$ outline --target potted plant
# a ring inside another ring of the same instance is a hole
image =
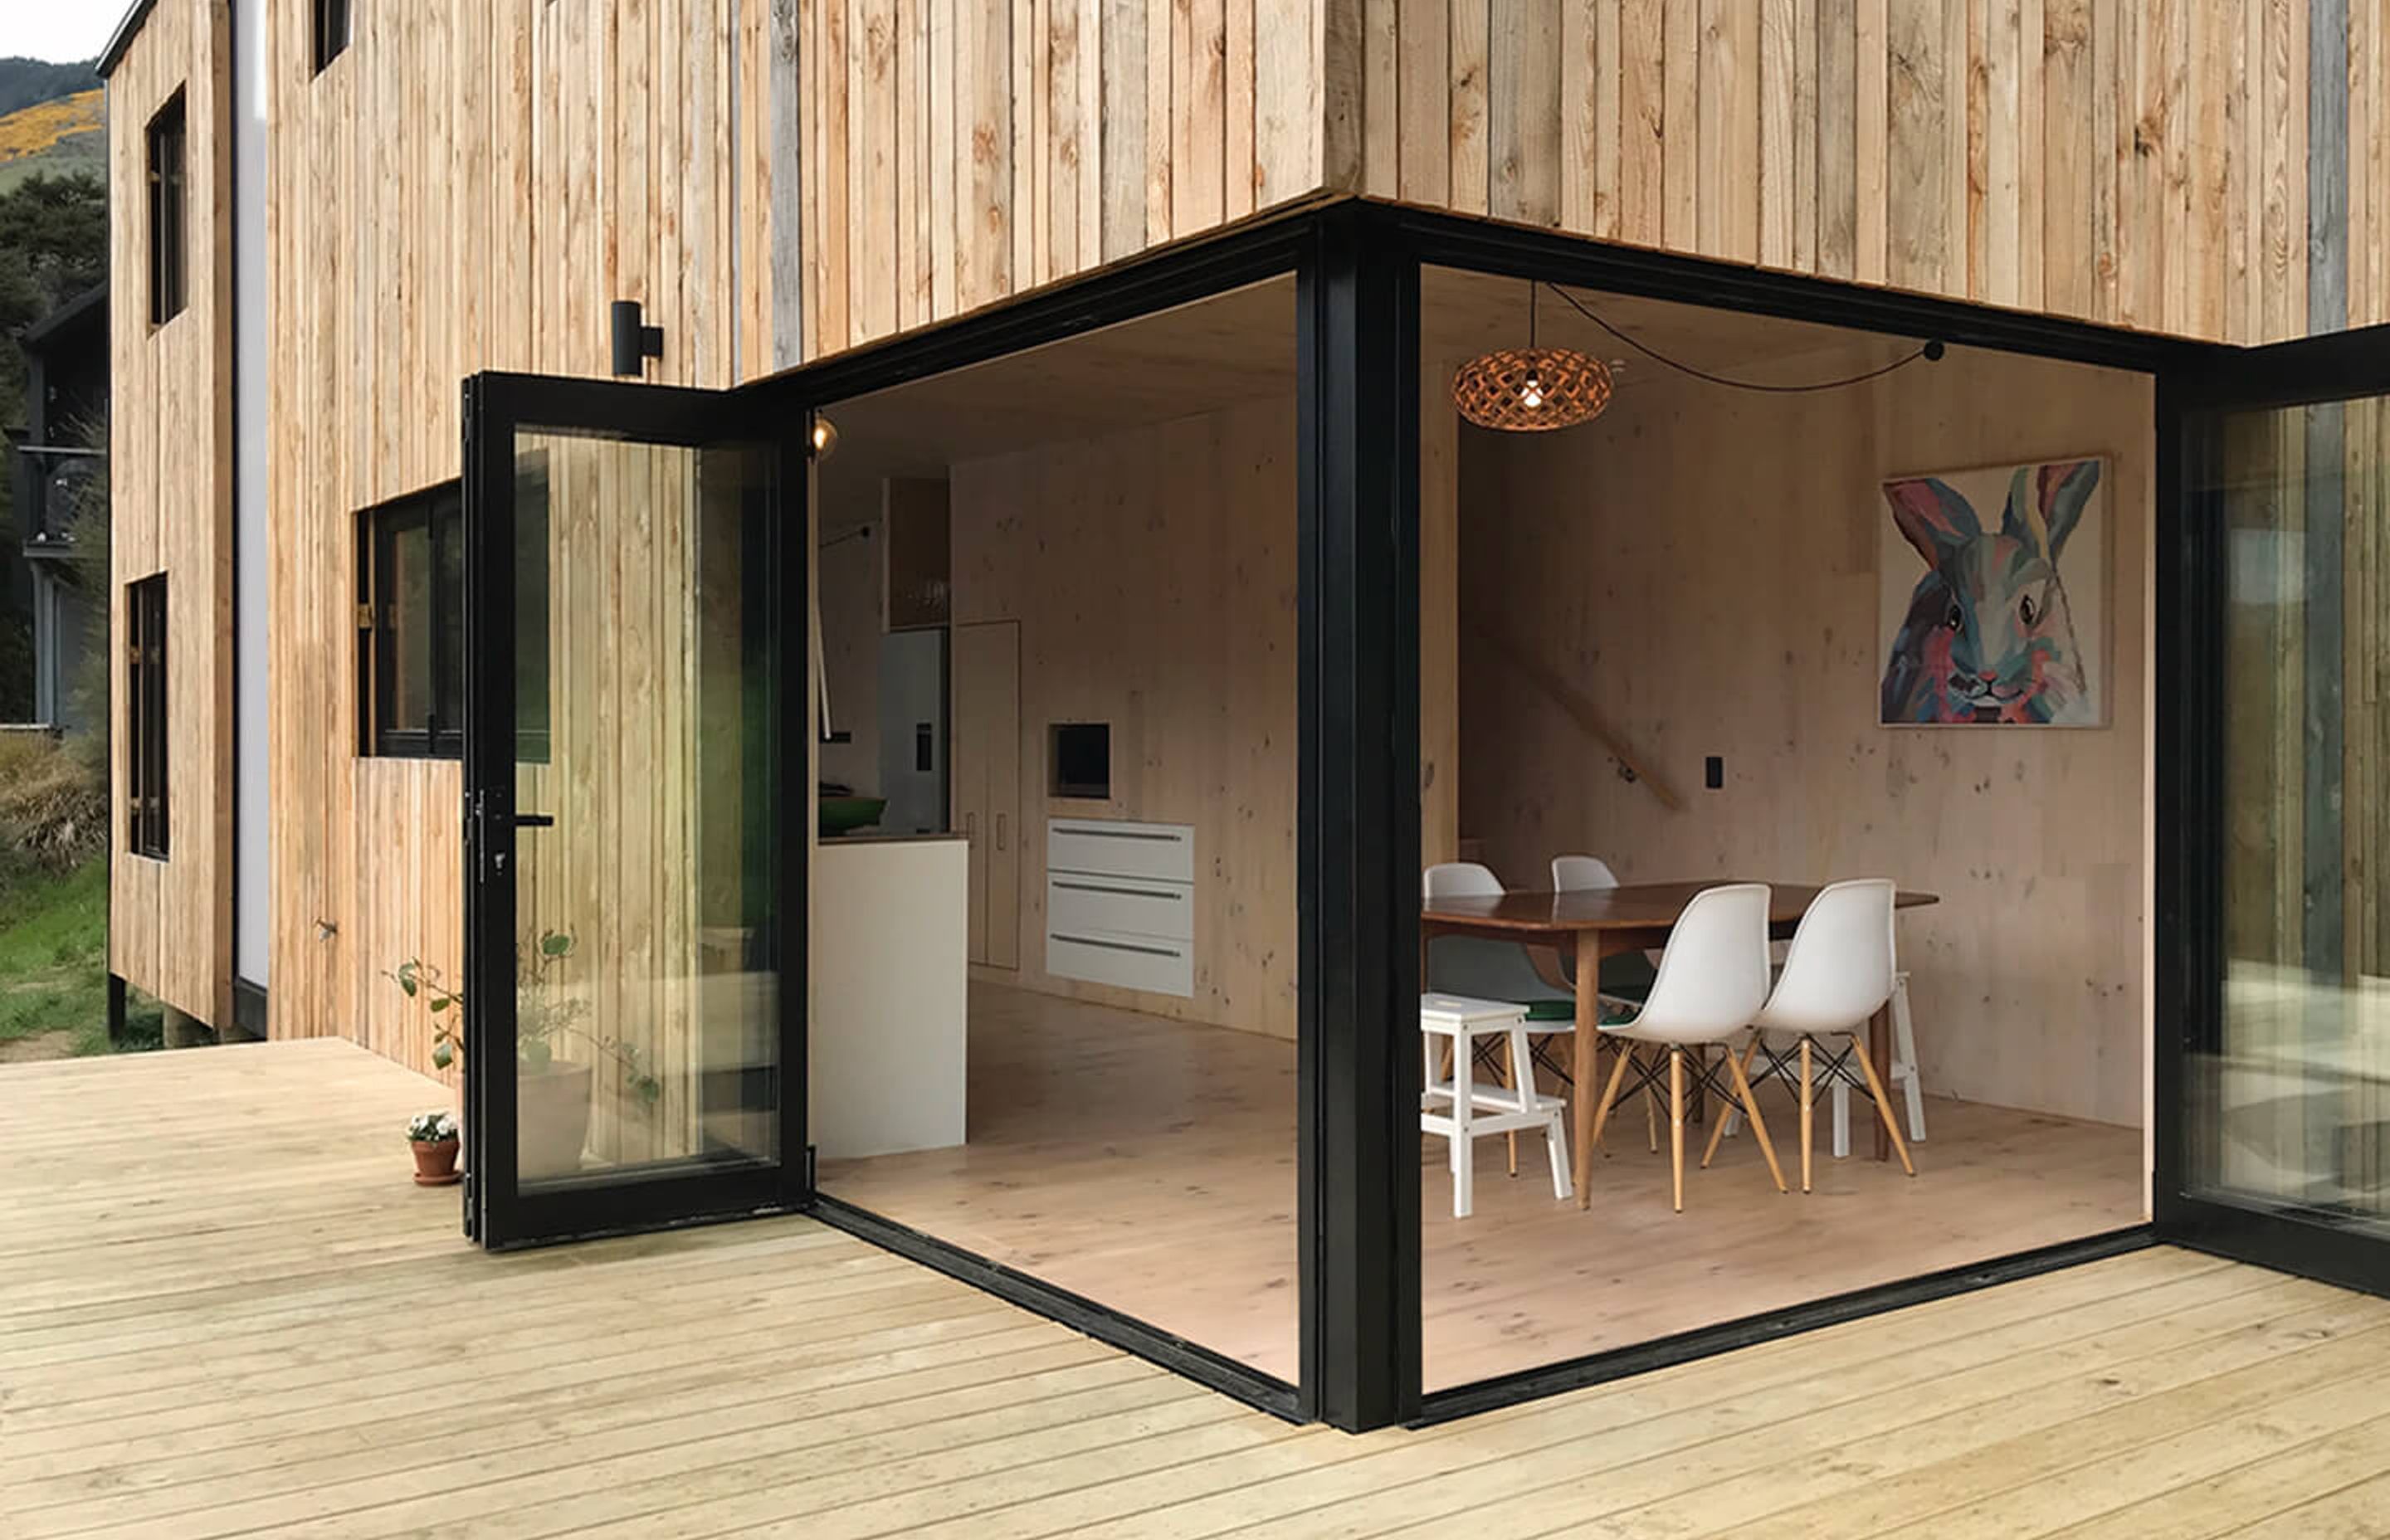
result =
[[[661,1098],[662,1086],[635,1046],[594,1034],[581,1024],[590,1009],[587,998],[564,987],[563,970],[578,946],[571,932],[546,930],[527,938],[515,948],[517,1178],[527,1181],[569,1174],[580,1170],[590,1114],[593,1057],[571,1058],[565,1050],[575,1046],[588,1056],[609,1059],[619,1069],[623,1093],[649,1108]],[[390,974],[409,998],[422,998],[434,1018],[433,1065],[443,1070],[454,1065],[467,1029],[461,995],[440,969],[411,957]]]
[[[405,1132],[416,1161],[415,1183],[423,1187],[453,1185],[459,1179],[456,1164],[459,1144],[457,1121],[453,1113],[444,1110],[419,1113],[411,1120]]]

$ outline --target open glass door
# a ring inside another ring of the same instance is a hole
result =
[[[784,520],[803,518],[802,482],[788,474],[790,455],[737,394],[486,373],[468,382],[466,403],[466,937],[468,1231],[499,1248],[789,1206],[802,1196],[803,829],[783,721],[790,681],[803,680],[802,630],[788,597],[803,593],[804,541],[787,538]]]
[[[2256,1262],[2377,1290],[2390,1277],[2390,327],[2231,354],[2167,382],[2166,425],[2178,450],[2171,627],[2157,676],[2163,710],[2172,713],[2161,807],[2179,815],[2168,836],[2167,928],[2183,942],[2179,1008],[2162,1018],[2155,1216],[2163,1235]]]

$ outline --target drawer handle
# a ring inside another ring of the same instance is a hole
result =
[[[1174,833],[1168,833],[1087,828],[1073,826],[1059,826],[1056,832],[1071,835],[1161,842],[1182,842],[1183,836]]]
[[[1159,892],[1121,887],[1052,879],[1051,884],[1055,888],[1079,892],[1178,901],[1184,896],[1176,892],[1163,891]]]
[[[1176,948],[1142,945],[1056,932],[1049,938],[1056,941],[1119,951],[1177,959],[1181,955]]]

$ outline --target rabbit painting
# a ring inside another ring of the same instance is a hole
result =
[[[1891,635],[1879,698],[1883,725],[1977,724],[2095,725],[2101,720],[2086,641],[2096,644],[2101,633],[2096,622],[2079,631],[2061,561],[2071,546],[2093,553],[2087,566],[2097,603],[2102,541],[2081,533],[2101,477],[2102,461],[2086,458],[1989,471],[1900,479],[1883,484],[1896,533],[1925,565],[1900,608],[1895,585],[1917,570],[1887,535],[1883,585]],[[1995,520],[1983,516],[2005,478],[2005,494]]]

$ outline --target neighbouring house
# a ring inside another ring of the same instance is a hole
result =
[[[103,284],[73,299],[25,331],[19,340],[27,366],[23,425],[10,433],[9,458],[31,620],[32,724],[66,734],[90,727],[84,713],[95,705],[79,699],[76,687],[92,627],[109,598],[80,577],[73,525],[88,482],[106,474],[106,450],[93,439],[106,425],[109,371],[108,290]]]
[[[1285,1415],[1354,1428],[1452,1416],[2160,1239],[2380,1288],[2390,1211],[2390,18],[2377,6],[2002,0],[1079,3],[1068,0],[142,0],[105,54],[111,155],[115,974],[228,1035],[341,1035],[456,1086],[467,1122],[463,1224],[492,1249],[801,1209]]]

